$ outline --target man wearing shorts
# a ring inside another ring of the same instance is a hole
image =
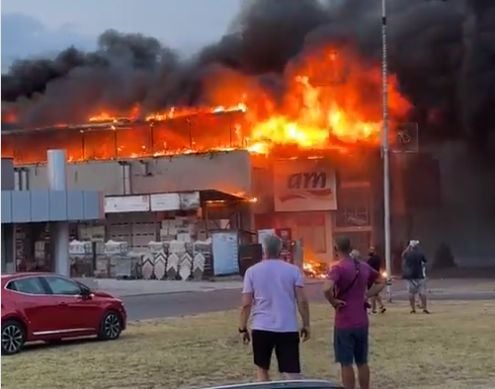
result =
[[[336,362],[340,364],[343,384],[345,389],[355,389],[355,376],[353,364],[357,364],[359,385],[361,389],[370,389],[370,373],[368,365],[368,334],[369,322],[365,303],[366,298],[373,297],[383,289],[384,283],[378,272],[371,268],[367,263],[356,260],[350,256],[351,251],[351,244],[349,238],[339,238],[337,242],[336,249],[339,260],[330,270],[324,285],[324,295],[336,311],[335,315],[334,336],[334,349]],[[368,289],[368,284],[374,285]]]
[[[240,319],[239,332],[245,345],[250,342],[252,336],[254,360],[257,370],[257,380],[262,381],[268,381],[272,354],[274,349],[278,362],[279,372],[287,379],[296,379],[301,377],[299,350],[300,334],[303,341],[308,340],[310,336],[309,317],[309,305],[304,292],[304,281],[302,272],[299,268],[280,259],[280,254],[282,247],[282,242],[276,235],[270,235],[264,241],[265,259],[247,270],[245,274]],[[302,319],[302,329],[300,333],[297,318],[298,309]],[[251,316],[251,336],[246,327]]]
[[[426,285],[426,258],[419,248],[419,241],[412,239],[403,254],[403,277],[406,281],[408,294],[411,307],[411,312],[412,314],[416,313],[416,297],[418,294],[421,302],[421,308],[425,314],[429,314],[430,313],[427,308]]]

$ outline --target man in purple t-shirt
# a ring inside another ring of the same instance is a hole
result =
[[[342,373],[342,379],[345,389],[355,389],[355,378],[353,363],[357,364],[360,389],[368,389],[370,384],[370,374],[368,364],[368,330],[369,324],[366,306],[366,299],[379,293],[385,286],[378,272],[365,263],[352,258],[350,254],[352,247],[349,239],[344,237],[337,240],[336,249],[339,260],[330,270],[324,285],[324,293],[326,298],[336,310],[334,332],[334,348],[336,362],[341,365]],[[374,284],[369,290],[368,284]]]

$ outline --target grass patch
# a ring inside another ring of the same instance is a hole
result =
[[[126,388],[176,388],[228,383],[251,380],[253,373],[250,349],[239,344],[237,330],[237,312],[222,312],[189,317],[132,323],[119,341],[111,342],[82,341],[68,343],[61,346],[33,346],[18,355],[2,358],[2,387],[20,389],[91,388],[95,389]],[[469,302],[434,302],[431,307],[433,313],[429,316],[420,314],[410,315],[405,303],[395,303],[386,314],[372,317],[370,365],[372,369],[373,388],[461,388],[486,387],[495,381],[495,352],[495,301],[474,301]],[[312,306],[313,339],[302,346],[302,360],[304,372],[308,377],[338,379],[338,368],[333,363],[331,348],[331,309],[322,305]]]

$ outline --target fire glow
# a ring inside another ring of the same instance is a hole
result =
[[[103,109],[90,115],[87,124],[65,128],[78,128],[83,140],[73,140],[85,149],[71,156],[71,150],[80,146],[56,146],[67,148],[70,160],[131,158],[219,150],[246,149],[253,153],[268,154],[277,146],[289,146],[304,150],[323,150],[339,146],[350,147],[354,144],[379,145],[382,122],[381,88],[382,84],[380,64],[365,62],[350,50],[325,47],[305,53],[288,64],[283,75],[284,91],[273,92],[261,85],[259,79],[228,69],[222,68],[204,82],[206,104],[199,107],[171,107],[159,112],[147,113],[139,103],[134,104],[128,112],[119,112]],[[405,120],[412,105],[399,93],[396,77],[392,75],[388,79],[390,126]],[[89,151],[94,138],[99,138],[96,129],[101,130],[100,139],[94,141],[96,151]],[[110,135],[104,134],[105,130],[117,130],[113,141]],[[221,130],[221,126],[229,128],[225,131]],[[150,129],[154,131],[149,140]]]
[[[313,278],[322,279],[326,278],[327,274],[326,268],[325,265],[319,262],[309,259],[305,258],[303,264],[303,270],[306,276]]]

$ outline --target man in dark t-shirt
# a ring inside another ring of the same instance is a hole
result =
[[[416,313],[416,308],[415,306],[416,298],[418,294],[421,302],[421,307],[424,313],[429,314],[427,307],[426,286],[426,276],[425,272],[427,260],[419,248],[419,241],[415,240],[411,240],[408,247],[407,247],[402,256],[403,262],[403,278],[406,280],[411,308],[411,313]]]
[[[368,259],[367,262],[370,267],[379,273],[382,267],[382,261],[380,257],[376,252],[376,250],[374,247],[370,247],[368,255]],[[377,306],[378,304],[380,313],[386,313],[386,309],[379,293],[371,298],[372,308],[372,313],[377,313]],[[370,288],[373,285],[369,285]]]

